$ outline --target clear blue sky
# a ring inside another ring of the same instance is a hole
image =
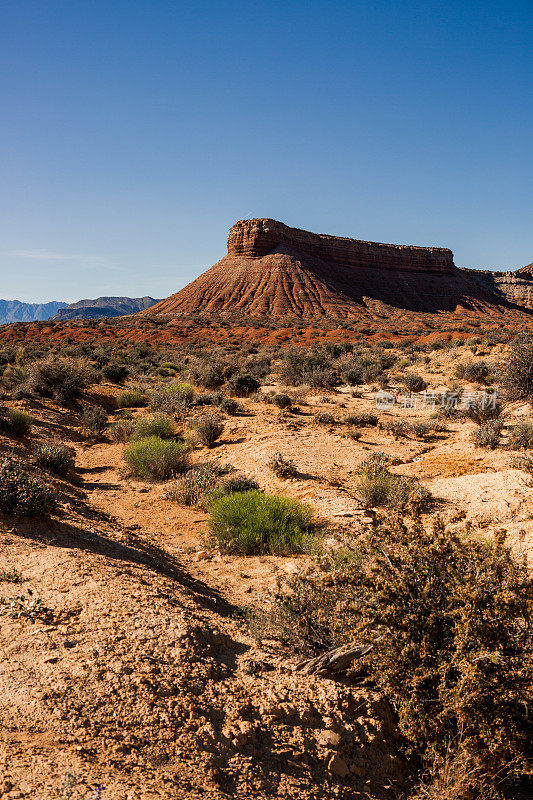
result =
[[[515,268],[533,260],[533,2],[460,0],[271,1],[83,0],[2,0],[0,7],[0,137],[2,141],[0,175],[0,297],[30,301],[71,300],[108,294],[163,297],[176,291],[225,254],[227,229],[239,218],[270,217],[314,231],[388,242],[450,246],[459,266]]]

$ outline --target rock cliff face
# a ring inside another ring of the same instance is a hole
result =
[[[271,219],[240,220],[230,229],[228,239],[228,255],[241,255],[251,257],[263,257],[279,246],[287,246],[299,252],[328,262],[337,263],[358,268],[370,268],[382,270],[398,270],[444,274],[452,274],[455,269],[451,250],[444,248],[384,244],[353,239],[313,233],[290,227]]]
[[[481,316],[495,313],[499,315],[519,305],[522,311],[533,308],[533,297],[530,290],[530,276],[513,277],[514,273],[487,273],[456,268],[451,249],[384,244],[312,233],[290,227],[268,218],[238,221],[229,231],[227,255],[185,288],[142,313],[152,316],[172,316],[200,312],[216,313],[235,312],[245,315],[276,315],[349,317],[400,316],[403,311],[469,313]]]

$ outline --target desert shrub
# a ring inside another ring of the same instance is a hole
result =
[[[489,420],[498,418],[502,412],[501,404],[494,398],[486,398],[482,397],[467,403],[466,408],[459,409],[460,413],[480,424]]]
[[[315,388],[332,388],[341,382],[337,371],[331,365],[332,356],[325,350],[299,350],[291,347],[285,354],[279,373],[281,380],[286,384],[294,386],[308,384]]]
[[[533,400],[533,334],[521,334],[513,342],[506,357],[505,362],[501,369],[501,381],[511,399],[520,400]]]
[[[238,397],[247,397],[258,390],[261,384],[256,378],[249,374],[238,374],[231,377],[227,385],[229,391]]]
[[[239,403],[235,399],[226,397],[221,400],[219,404],[219,408],[224,412],[230,415],[237,414],[241,409]]]
[[[523,470],[533,475],[533,457],[525,454],[521,454],[512,458],[511,465],[516,468]]]
[[[128,389],[119,393],[116,399],[117,408],[121,409],[124,408],[139,408],[147,405],[147,399],[143,391],[136,389]]]
[[[412,373],[406,372],[403,378],[403,382],[407,390],[411,392],[419,392],[424,390],[427,388],[427,384],[425,380],[419,375]]]
[[[221,488],[224,494],[240,493],[250,491],[259,491],[260,488],[258,482],[246,476],[233,476],[225,480],[222,485]]]
[[[209,494],[216,488],[218,480],[221,474],[220,467],[215,463],[208,463],[194,467],[188,470],[183,477],[172,486],[168,488],[166,494],[167,498],[184,505],[205,508],[208,500]]]
[[[359,476],[357,487],[358,494],[364,506],[368,508],[387,506],[399,510],[408,510],[412,512],[425,510],[430,506],[433,499],[430,491],[414,478],[409,478],[391,473],[388,468],[390,460],[386,454],[379,452],[374,452],[364,461],[360,465],[358,470]]]
[[[107,413],[103,407],[99,406],[85,406],[81,415],[81,420],[82,426],[87,435],[96,437],[102,434],[107,426]]]
[[[113,442],[125,442],[129,441],[135,428],[135,424],[133,420],[129,419],[120,419],[112,425],[110,427],[108,433]]]
[[[202,444],[209,448],[213,447],[224,431],[224,423],[218,418],[214,416],[205,416],[194,423],[194,429]]]
[[[395,437],[404,437],[408,436],[410,431],[410,425],[406,420],[398,419],[389,420],[384,423],[382,427],[386,432],[391,434]]]
[[[284,478],[296,476],[298,472],[296,466],[293,461],[284,457],[280,452],[276,452],[269,458],[268,465],[271,470],[275,473],[277,477]]]
[[[195,393],[193,388],[190,384],[173,382],[169,384],[164,385],[152,390],[148,393],[150,410],[163,412],[172,416],[180,413],[191,407],[194,402]]]
[[[6,415],[2,418],[1,423],[2,428],[14,436],[27,436],[31,431],[32,425],[34,421],[32,416],[23,410],[12,408],[7,411]]]
[[[525,449],[529,449],[533,448],[533,423],[529,422],[522,422],[511,427],[509,431],[509,440],[508,445],[510,449],[514,450]]]
[[[426,530],[418,518],[409,528],[400,518],[380,521],[359,537],[345,557],[323,557],[293,576],[273,593],[271,606],[257,626],[260,634],[278,637],[297,651],[313,656],[339,646],[356,643],[369,645],[369,652],[355,663],[354,670],[366,672],[370,681],[386,695],[396,710],[401,731],[431,771],[436,771],[446,758],[462,755],[469,762],[470,785],[463,785],[464,794],[430,796],[461,799],[499,797],[504,783],[526,765],[530,742],[533,675],[532,646],[533,580],[523,559],[515,557],[500,533],[493,542],[467,537],[446,529],[439,518]],[[482,795],[473,791],[481,770],[490,779],[491,793]]]
[[[326,412],[318,412],[314,418],[316,423],[322,425],[333,425],[336,423],[336,419],[332,413]]]
[[[316,546],[317,541],[312,522],[312,513],[311,508],[295,500],[283,497],[266,495],[261,492],[253,490],[230,494],[215,501],[211,507],[210,526],[212,533],[222,550],[226,552],[240,552],[249,555],[260,553],[280,554],[310,551]]]
[[[223,386],[226,378],[222,367],[218,365],[208,365],[203,368],[200,368],[193,372],[194,380],[201,386],[207,389],[214,390],[218,389]]]
[[[112,363],[102,367],[102,375],[108,380],[114,383],[123,383],[129,375],[128,367],[123,364]]]
[[[174,422],[169,416],[163,413],[153,414],[151,419],[144,417],[138,418],[133,425],[133,429],[130,435],[133,440],[145,439],[154,436],[164,439],[171,439],[175,433]]]
[[[346,431],[346,436],[351,439],[355,441],[357,441],[361,439],[362,435],[361,431],[357,429],[353,428],[351,428]]]
[[[49,357],[35,361],[28,367],[26,385],[29,392],[45,397],[55,398],[60,401],[66,401],[78,397],[89,384],[94,377],[93,372],[88,361],[84,359],[76,359],[68,357],[49,356]]]
[[[272,399],[272,403],[276,405],[279,409],[287,409],[291,407],[292,401],[289,395],[281,393],[276,395]]]
[[[435,431],[435,426],[431,422],[421,421],[414,421],[410,426],[412,434],[417,438],[424,439],[432,435]]]
[[[480,361],[461,363],[456,366],[455,371],[456,377],[472,382],[481,383],[486,383],[489,378],[491,371],[491,369],[487,363],[481,360]]]
[[[66,446],[58,445],[42,445],[35,451],[35,462],[38,466],[55,474],[63,476],[69,473],[74,467],[74,459]]]
[[[499,420],[489,420],[477,426],[479,427],[472,433],[472,441],[478,446],[493,449],[497,448],[500,442],[503,426],[503,422]]]
[[[199,407],[213,405],[211,406],[219,405],[223,398],[222,394],[219,392],[215,393],[209,393],[197,394],[194,399],[194,405]]]
[[[11,459],[2,459],[0,463],[0,510],[6,513],[20,516],[39,517],[46,516],[56,509],[56,502],[53,490],[42,482],[29,476],[17,462]]]
[[[365,412],[359,413],[350,414],[346,417],[345,422],[350,425],[361,427],[372,427],[377,425],[379,421],[377,415],[370,413]]]
[[[124,452],[124,458],[133,473],[138,476],[158,480],[165,480],[178,473],[184,472],[189,466],[189,446],[183,442],[171,440],[164,440],[156,436],[151,436],[130,443]]]

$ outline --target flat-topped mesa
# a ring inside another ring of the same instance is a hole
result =
[[[454,264],[452,251],[446,248],[385,244],[354,239],[313,233],[307,231],[289,227],[282,223],[271,219],[252,219],[239,221],[230,228],[228,239],[228,254],[252,257],[262,257],[270,253],[280,245],[286,245],[291,248],[326,262],[335,262],[357,268],[372,268],[378,270],[388,270],[445,274],[452,274],[456,269]]]

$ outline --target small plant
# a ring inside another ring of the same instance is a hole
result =
[[[10,570],[0,569],[0,582],[4,582],[19,583],[23,581],[23,577],[21,572],[15,568]]]
[[[476,400],[468,404],[463,411],[464,415],[473,420],[478,424],[481,424],[491,419],[496,419],[501,416],[502,410],[501,404],[494,398],[488,402],[483,398],[480,400]]]
[[[362,435],[361,431],[354,428],[351,428],[346,431],[346,436],[351,439],[355,441],[359,441],[361,439]]]
[[[83,410],[81,417],[82,426],[86,434],[91,437],[98,437],[104,432],[107,426],[107,412],[102,406],[86,406]]]
[[[474,383],[487,383],[491,372],[491,369],[487,363],[482,361],[461,363],[456,366],[455,371],[456,377]]]
[[[24,618],[29,620],[33,623],[38,619],[45,620],[49,619],[51,614],[50,610],[44,606],[41,599],[33,596],[32,590],[28,589],[27,594],[8,598],[0,598],[0,607],[1,611],[11,618],[16,619]]]
[[[150,419],[143,417],[139,418],[134,422],[131,438],[135,440],[149,438],[147,437],[156,436],[162,439],[172,439],[175,433],[175,428],[173,420],[166,414],[162,413],[157,413]]]
[[[515,400],[531,400],[533,396],[533,335],[521,333],[512,344],[501,369],[501,379],[509,397]]]
[[[228,553],[241,552],[248,555],[259,553],[268,553],[280,555],[286,553],[308,552],[317,548],[317,538],[312,522],[312,512],[309,507],[295,500],[283,497],[266,495],[258,490],[229,494],[215,501],[211,508],[210,528],[221,549]]]
[[[147,405],[147,400],[144,392],[138,389],[128,389],[119,393],[116,399],[116,404],[118,409],[127,408],[139,408]]]
[[[359,468],[359,479],[357,489],[360,498],[366,508],[386,506],[399,510],[407,510],[414,512],[425,510],[431,503],[433,499],[430,491],[415,479],[396,475],[389,472],[390,459],[385,453],[375,452],[362,462]]]
[[[74,467],[74,459],[67,448],[61,445],[43,445],[36,450],[35,457],[35,461],[36,465],[53,473],[62,476],[67,475]]]
[[[55,496],[51,488],[28,475],[17,462],[11,459],[0,460],[0,509],[5,513],[26,517],[45,517],[55,510],[56,506]]]
[[[221,473],[217,464],[207,463],[188,470],[184,476],[172,486],[167,489],[166,498],[187,506],[191,506],[203,508],[206,507],[208,495],[214,490]]]
[[[224,425],[222,421],[214,416],[206,416],[194,422],[194,429],[201,443],[207,447],[212,448],[223,433],[224,429]]]
[[[509,441],[508,445],[510,450],[529,449],[533,448],[533,423],[529,422],[523,422],[511,427],[509,433]]]
[[[135,475],[156,480],[165,480],[178,473],[182,473],[188,468],[190,447],[185,443],[172,440],[164,440],[156,436],[131,442],[124,452],[125,461]]]
[[[260,489],[259,484],[253,479],[240,475],[242,476],[234,476],[229,478],[223,482],[221,489],[224,494],[229,494],[240,493],[250,491],[259,491]]]
[[[298,473],[296,466],[293,461],[284,457],[280,452],[275,452],[270,458],[268,462],[269,468],[275,473],[277,477],[284,478],[293,477],[297,475]]]
[[[499,420],[488,420],[480,425],[472,434],[472,441],[478,446],[493,449],[497,448],[500,442],[503,426],[503,422]]]
[[[409,435],[410,429],[409,423],[406,420],[399,419],[395,420],[389,420],[383,425],[383,429],[388,433],[392,434],[395,438],[406,437]]]
[[[15,436],[27,436],[31,431],[32,425],[34,421],[33,417],[28,413],[22,410],[13,408],[8,410],[6,416],[2,421],[2,426],[6,431]]]

